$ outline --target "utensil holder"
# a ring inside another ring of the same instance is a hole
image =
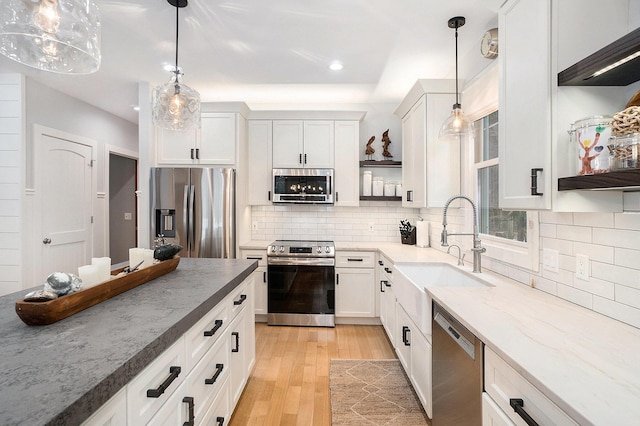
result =
[[[409,235],[405,237],[401,235],[401,240],[402,244],[413,245],[417,244],[416,243],[416,227],[412,225]]]

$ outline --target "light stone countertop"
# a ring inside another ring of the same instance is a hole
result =
[[[474,275],[489,283],[493,287],[425,287],[427,293],[564,411],[582,425],[637,425],[640,418],[640,329],[636,328],[489,271]],[[336,250],[379,251],[395,264],[401,262],[446,262],[455,267],[455,258],[435,249],[383,242],[335,242]],[[462,270],[471,273],[470,261]]]
[[[29,326],[23,323],[15,312],[15,301],[23,297],[27,290],[0,297],[0,417],[0,425],[77,425],[87,418],[150,363],[250,275],[257,266],[255,261],[232,259],[189,259],[183,258],[175,271],[153,280],[53,324],[42,326]]]

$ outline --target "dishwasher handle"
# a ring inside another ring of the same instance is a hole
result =
[[[434,312],[434,322],[440,326],[469,356],[471,359],[475,360],[475,342],[464,336],[464,334],[469,334],[461,331],[460,329],[464,327],[452,318],[448,318],[441,312],[436,309]]]

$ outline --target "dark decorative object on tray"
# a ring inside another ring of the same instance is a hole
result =
[[[416,245],[416,227],[410,224],[409,220],[401,220],[399,228],[401,236],[401,240],[402,244],[412,245]]]
[[[388,146],[389,146],[391,142],[388,135],[389,129],[385,130],[382,135],[383,149],[383,154],[382,152],[383,157],[388,158],[392,158],[393,156],[388,150]]]
[[[172,258],[181,251],[183,247],[179,245],[169,243],[171,244],[166,244],[158,246],[154,249],[154,258],[162,261],[167,260]]]
[[[366,145],[365,154],[367,155],[367,159],[370,160],[371,160],[372,155],[375,153],[375,149],[371,146],[375,139],[375,136],[372,136],[368,141]]]

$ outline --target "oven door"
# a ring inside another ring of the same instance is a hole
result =
[[[335,259],[271,257],[268,260],[268,313],[267,320],[269,325],[335,326]]]

